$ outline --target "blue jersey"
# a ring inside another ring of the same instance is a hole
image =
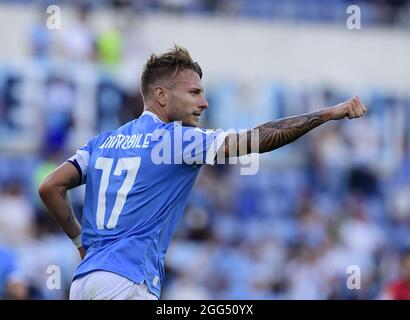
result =
[[[227,134],[221,130],[207,130],[183,126],[176,122],[164,123],[155,114],[146,111],[139,118],[128,123],[116,130],[107,132],[93,138],[72,157],[68,160],[76,166],[82,177],[82,183],[86,184],[82,221],[82,243],[88,254],[75,271],[74,279],[96,270],[104,270],[119,274],[137,283],[146,282],[151,292],[159,298],[164,276],[164,259],[172,237],[186,205],[189,195],[202,164],[213,164],[217,153]]]

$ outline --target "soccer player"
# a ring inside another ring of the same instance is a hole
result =
[[[164,276],[164,258],[177,225],[181,217],[195,180],[203,163],[213,165],[221,153],[226,157],[234,157],[246,154],[268,152],[292,142],[312,129],[330,120],[359,118],[366,112],[366,108],[357,97],[332,107],[326,108],[313,113],[271,121],[239,134],[227,133],[222,130],[206,130],[198,128],[200,116],[208,107],[201,81],[202,71],[198,63],[194,62],[186,49],[177,47],[159,56],[154,54],[148,59],[141,77],[141,91],[144,101],[144,111],[140,117],[115,130],[103,133],[91,139],[69,159],[49,175],[40,185],[39,193],[45,205],[77,247],[83,260],[75,271],[69,299],[159,299]],[[67,190],[86,183],[82,223],[78,222],[67,199]],[[257,137],[255,150],[252,137]]]

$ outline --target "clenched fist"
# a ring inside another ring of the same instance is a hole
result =
[[[346,117],[349,119],[359,118],[365,114],[367,110],[363,103],[360,101],[359,97],[355,96],[355,97],[330,108],[327,108],[329,115],[330,120],[337,120],[342,119]]]

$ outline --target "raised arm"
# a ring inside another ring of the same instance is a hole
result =
[[[66,162],[57,168],[44,179],[40,185],[39,190],[39,195],[49,212],[62,228],[69,238],[74,239],[78,238],[81,233],[81,227],[75,216],[72,208],[68,201],[67,192],[68,190],[80,185],[81,179],[79,172],[71,163]],[[85,251],[82,247],[78,247],[82,259],[85,255]]]
[[[225,140],[225,157],[239,156],[251,153],[262,153],[274,150],[294,141],[314,128],[330,120],[339,120],[345,118],[352,119],[361,117],[367,111],[365,106],[361,102],[357,96],[351,99],[332,107],[322,109],[316,112],[271,121],[258,126],[255,128],[239,134],[229,134]],[[257,145],[252,147],[251,144],[252,140],[259,141]]]

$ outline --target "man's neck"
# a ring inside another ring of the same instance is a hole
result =
[[[149,106],[145,105],[144,107],[144,111],[148,111],[154,114],[162,121],[166,123],[170,122],[165,114],[155,109],[157,108],[153,108]]]

